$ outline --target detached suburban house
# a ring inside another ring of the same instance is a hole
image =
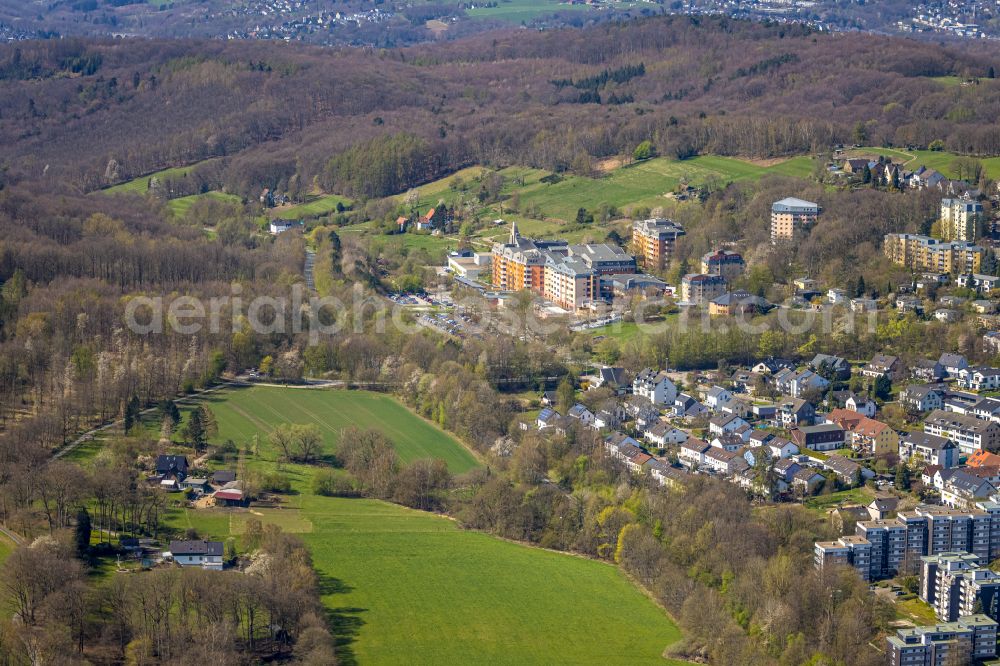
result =
[[[946,438],[931,434],[926,432],[916,431],[905,436],[901,439],[899,447],[899,459],[909,462],[916,457],[925,464],[938,466],[945,469],[957,466],[959,461],[958,449],[955,444]]]
[[[828,451],[843,448],[845,441],[845,430],[840,426],[835,424],[828,423],[812,426],[804,426],[792,429],[790,433],[793,441],[800,449],[811,449],[817,451]]]
[[[169,550],[163,553],[164,557],[172,560],[182,566],[198,566],[206,569],[223,570],[223,542],[198,540],[192,541],[170,541]]]

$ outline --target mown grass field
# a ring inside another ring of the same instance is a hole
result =
[[[186,166],[169,168],[128,181],[103,190],[101,191],[108,194],[124,193],[139,194],[144,194],[148,189],[150,179],[154,177],[162,179],[168,177],[181,177],[185,175],[194,168],[211,160]]]
[[[672,192],[681,182],[697,186],[709,183],[723,184],[736,181],[758,179],[768,174],[802,177],[808,176],[813,168],[812,158],[804,156],[795,157],[773,165],[765,166],[733,158],[707,155],[684,160],[657,158],[614,169],[603,177],[593,178],[564,174],[557,183],[541,182],[551,172],[524,167],[509,167],[499,171],[505,178],[504,195],[519,194],[521,211],[530,206],[537,206],[545,218],[557,221],[573,221],[580,207],[593,211],[606,204],[622,209],[628,206],[646,206],[653,208],[667,203],[666,194]],[[442,200],[451,203],[461,197],[474,197],[478,188],[474,187],[464,191],[451,189],[450,185],[457,175],[467,183],[484,171],[481,167],[472,167],[419,188],[418,208],[422,213]],[[496,206],[496,215],[521,222],[522,218]]]
[[[275,209],[273,216],[282,219],[296,219],[321,215],[335,211],[339,202],[345,207],[351,206],[351,199],[333,194],[325,195],[310,195],[304,203],[284,208]]]
[[[242,200],[238,196],[215,191],[173,199],[167,202],[167,207],[175,217],[183,217],[196,202],[209,199],[222,202],[240,204]]]
[[[841,504],[859,504],[864,505],[869,503],[874,497],[873,492],[866,487],[860,487],[833,493],[826,495],[820,495],[809,499],[804,502],[804,506],[809,509],[821,514],[825,514],[829,510]]]
[[[194,528],[205,538],[239,538],[250,518],[280,525],[285,531],[300,534],[310,547],[320,579],[322,599],[337,637],[339,658],[347,664],[449,664],[472,663],[529,664],[682,664],[661,658],[662,650],[682,637],[668,616],[612,565],[534,548],[463,530],[447,518],[373,500],[317,497],[311,493],[310,482],[315,467],[284,465],[282,472],[292,477],[295,491],[279,509],[169,509],[167,523],[178,529]],[[223,392],[210,399],[220,429],[215,439],[241,442],[259,433],[262,445],[270,426],[281,421],[317,423],[331,441],[342,424],[354,423],[384,430],[411,459],[443,451],[438,431],[388,397],[371,393],[284,388],[256,387]],[[458,467],[471,467],[476,461],[450,452]],[[257,464],[274,466],[265,447]]]
[[[259,434],[262,457],[275,458],[276,453],[267,441],[267,434],[281,423],[317,424],[322,431],[328,452],[334,452],[342,430],[350,426],[378,430],[391,439],[403,463],[424,458],[440,458],[446,462],[453,473],[461,473],[479,466],[479,462],[469,450],[447,433],[415,415],[390,396],[362,391],[346,391],[255,386],[212,395],[204,399],[215,415],[219,426],[218,442],[230,438],[240,446]]]

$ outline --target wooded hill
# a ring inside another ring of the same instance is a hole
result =
[[[994,123],[1000,88],[990,77],[1000,46],[989,44],[942,46],[904,39],[858,34],[819,34],[802,27],[753,24],[713,18],[662,17],[574,30],[543,32],[515,31],[396,50],[324,49],[275,43],[44,40],[0,47],[0,141],[5,147],[0,170],[6,180],[43,179],[77,191],[90,191],[160,169],[216,157],[202,187],[256,195],[262,187],[310,187],[314,181],[343,194],[364,197],[384,196],[474,163],[499,166],[516,163],[555,170],[587,170],[593,159],[626,153],[648,138],[662,154],[684,157],[700,153],[770,157],[824,149],[837,142],[925,146],[940,139],[948,151],[1000,155],[1000,130]],[[975,85],[953,85],[935,76],[982,76]]]

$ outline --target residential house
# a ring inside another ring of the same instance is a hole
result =
[[[799,453],[799,447],[793,442],[787,439],[778,437],[773,437],[762,445],[769,451],[772,458],[780,460],[789,458]]]
[[[952,441],[947,438],[920,431],[915,431],[905,435],[900,439],[899,448],[899,455],[900,459],[911,464],[926,464],[939,466],[946,469],[959,465],[959,453],[958,448]]]
[[[699,467],[705,465],[705,454],[710,447],[708,443],[702,440],[690,436],[685,442],[680,445],[678,455],[678,459],[681,464],[690,468]]]
[[[942,504],[955,508],[964,509],[972,507],[975,502],[988,498],[998,490],[990,481],[978,477],[959,468],[941,469],[935,474],[934,485],[939,490]]]
[[[657,424],[660,420],[660,410],[646,399],[641,397],[632,397],[625,402],[623,414],[621,420],[631,418],[635,420],[636,428],[641,431]]]
[[[664,448],[668,445],[677,444],[682,444],[688,440],[689,434],[684,431],[665,423],[661,422],[646,430],[643,434],[644,439],[660,448]]]
[[[596,430],[605,429],[615,429],[621,426],[621,411],[617,409],[600,409],[594,416],[590,426]]]
[[[830,288],[827,293],[827,300],[830,304],[837,305],[844,305],[848,300],[845,290],[837,288]]]
[[[710,252],[702,256],[701,261],[701,272],[705,274],[722,276],[727,282],[731,282],[739,277],[743,274],[745,267],[745,262],[742,256],[737,252],[721,249],[714,252]]]
[[[711,410],[719,410],[733,400],[733,396],[731,392],[719,386],[713,386],[706,392],[705,403]]]
[[[694,418],[708,414],[710,410],[704,405],[688,394],[680,393],[674,402],[673,411],[674,416],[680,418]]]
[[[959,446],[961,453],[970,455],[978,450],[996,451],[1000,446],[1000,425],[994,422],[982,420],[970,415],[952,413],[941,410],[934,410],[925,421],[925,431],[940,436],[950,439]]]
[[[554,410],[550,408],[543,408],[539,413],[536,419],[537,429],[542,430],[560,425],[562,422],[562,416]]]
[[[594,423],[595,416],[588,408],[578,402],[568,410],[567,415],[569,417],[578,420],[583,426],[588,426]]]
[[[741,290],[724,293],[710,300],[708,311],[711,316],[734,316],[757,313],[763,313],[769,310],[772,306],[763,298]]]
[[[942,409],[945,395],[945,391],[938,385],[929,384],[931,385],[911,385],[899,393],[899,402],[905,407],[914,411],[922,412]]]
[[[790,484],[795,491],[802,495],[810,495],[816,492],[827,479],[812,467],[801,467],[792,474],[792,478]]]
[[[181,490],[191,490],[202,493],[206,493],[211,491],[211,487],[207,478],[187,476],[177,484]]]
[[[997,310],[997,304],[993,301],[981,299],[972,301],[971,306],[976,313],[983,314],[994,314]]]
[[[802,426],[791,429],[790,434],[793,442],[801,449],[809,449],[817,451],[828,451],[843,448],[845,444],[845,431],[841,426],[831,423],[825,423],[820,425]]]
[[[845,402],[845,408],[868,417],[874,417],[877,408],[875,402],[867,397],[867,395],[856,395],[852,394]]]
[[[815,410],[812,404],[800,398],[786,398],[779,401],[776,405],[776,410],[775,419],[778,425],[786,428],[796,426],[810,425],[814,422],[815,416]]]
[[[946,371],[939,361],[932,359],[918,359],[910,368],[911,377],[918,380],[928,382],[940,382],[946,375]]]
[[[842,380],[849,378],[851,371],[849,363],[844,359],[837,356],[825,354],[817,354],[809,363],[809,367],[826,377]]]
[[[905,369],[902,363],[898,357],[889,355],[879,354],[872,358],[870,362],[861,370],[862,375],[872,378],[885,376],[894,381],[898,380],[904,375]]]
[[[1000,466],[1000,455],[984,450],[979,450],[974,453],[967,459],[966,464],[969,468],[976,467],[996,467]]]
[[[859,478],[862,482],[867,478],[872,478],[874,473],[855,462],[840,455],[832,454],[822,461],[823,467],[833,472],[846,483],[855,483]]]
[[[1000,331],[989,331],[982,336],[984,351],[995,354],[1000,354]]]
[[[617,395],[621,395],[625,393],[630,384],[628,376],[624,368],[616,367],[605,367],[598,370],[593,377],[589,378],[588,388],[607,388]]]
[[[880,495],[875,497],[866,507],[872,519],[878,521],[894,517],[899,504],[899,498],[891,495]]]
[[[877,311],[877,304],[876,299],[864,297],[857,297],[850,300],[850,310],[855,313],[867,313]]]
[[[934,310],[933,315],[936,320],[945,323],[953,323],[961,320],[962,316],[961,312],[953,309],[945,308],[941,308]]]
[[[710,447],[705,451],[704,458],[704,467],[724,476],[728,476],[747,469],[749,466],[744,458],[739,451],[728,451],[722,448],[716,447]]]
[[[189,541],[175,540],[170,542],[168,551],[163,554],[166,559],[170,559],[182,566],[198,566],[206,569],[223,570],[223,543],[218,541],[193,540]]]
[[[218,470],[212,473],[211,482],[213,486],[223,486],[236,480],[236,472],[231,470]]]
[[[996,422],[1000,422],[1000,399],[994,398],[984,398],[972,405],[971,413],[978,418]]]
[[[969,288],[981,294],[989,294],[996,291],[1000,286],[1000,277],[975,273],[960,274],[956,280],[957,284],[961,287]]]
[[[738,429],[749,424],[743,419],[734,415],[718,415],[709,420],[709,430],[712,434],[719,435],[734,433]]]
[[[865,417],[850,431],[850,442],[853,449],[867,456],[875,456],[893,454],[897,454],[899,449],[899,434],[886,423]]]
[[[788,359],[769,357],[753,366],[751,370],[756,374],[767,375],[773,374],[783,369],[791,369],[795,367],[794,362]]]
[[[155,463],[155,469],[158,476],[166,478],[172,478],[181,481],[187,475],[188,467],[188,461],[185,455],[172,455],[162,454],[157,456]]]
[[[712,447],[720,448],[732,452],[737,451],[745,447],[746,443],[739,435],[732,433],[721,434],[713,438],[710,443]]]
[[[963,355],[955,353],[943,353],[939,359],[939,362],[945,370],[946,374],[949,378],[957,378],[961,370],[965,369],[969,367],[968,361]]]
[[[677,396],[677,389],[665,371],[656,372],[648,368],[640,372],[634,380],[632,386],[634,394],[645,398],[655,405],[665,404],[672,404]]]
[[[958,372],[958,385],[963,388],[978,391],[995,390],[1000,388],[1000,368],[994,368],[982,366],[964,368]]]

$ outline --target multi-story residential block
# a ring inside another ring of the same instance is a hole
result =
[[[731,282],[741,276],[745,269],[745,262],[742,256],[737,252],[721,249],[707,253],[701,257],[701,273],[711,275],[719,275]]]
[[[962,663],[979,662],[994,658],[997,652],[997,622],[983,615],[972,615],[953,622],[897,630],[896,635],[887,637],[890,666],[943,666],[950,663]]]
[[[683,276],[681,287],[681,298],[683,302],[699,305],[705,305],[726,292],[727,282],[722,276],[701,274],[688,274]]]
[[[920,598],[932,606],[938,619],[946,622],[981,613],[996,620],[1000,611],[1000,575],[983,566],[977,556],[967,553],[943,553],[938,555],[921,557],[920,586]]]
[[[598,275],[636,274],[637,266],[635,257],[616,245],[602,244],[583,244],[581,245],[570,245],[567,250],[568,256],[577,258]]]
[[[971,454],[978,450],[996,451],[1000,446],[1000,424],[990,421],[979,419],[974,416],[944,411],[939,409],[932,412],[925,421],[925,432],[947,438],[956,443],[963,454]]]
[[[647,399],[655,405],[668,404],[673,404],[677,397],[677,388],[665,371],[656,372],[648,367],[638,374],[633,382],[633,393]]]
[[[556,247],[566,248],[566,243],[561,241],[537,241],[520,236],[516,222],[512,223],[510,236],[507,242],[494,244],[492,251],[492,285],[501,290],[515,291],[526,289],[541,293],[544,286],[544,275],[547,256],[546,250]]]
[[[864,580],[870,580],[872,545],[867,540],[859,536],[844,536],[834,541],[824,542],[816,542],[814,550],[814,561],[817,568],[824,569],[836,566],[853,566]]]
[[[595,300],[598,296],[597,273],[576,257],[558,257],[548,254],[544,267],[541,293],[547,299],[566,309],[576,310]]]
[[[661,270],[666,267],[672,257],[677,239],[686,233],[680,225],[668,219],[657,218],[638,221],[633,222],[632,244],[633,249],[643,261],[644,267],[648,270]]]
[[[959,462],[959,454],[958,447],[947,438],[920,431],[914,431],[901,438],[898,451],[900,459],[906,462],[917,461],[921,464],[938,466],[947,469],[957,466]]]
[[[941,210],[940,217],[942,232],[946,240],[967,241],[974,241],[978,238],[983,216],[983,207],[980,203],[967,198],[944,198],[941,202]]]
[[[968,241],[945,241],[921,235],[896,233],[885,235],[884,254],[893,262],[916,271],[933,271],[943,273],[978,273],[985,253],[983,248]]]
[[[903,521],[893,520],[880,520],[864,521],[856,523],[856,535],[865,539],[871,544],[869,579],[875,580],[895,576],[898,572],[903,571],[908,554],[907,547],[907,525]]]
[[[771,239],[773,243],[793,240],[815,223],[821,211],[820,207],[815,203],[796,198],[790,197],[776,202],[772,205],[771,222]]]
[[[568,246],[564,241],[545,241],[528,239],[519,234],[516,223],[512,223],[510,236],[506,242],[494,244],[491,257],[493,286],[501,290],[514,291],[528,289],[566,309],[575,310],[603,297],[600,279],[601,275],[634,274],[636,270],[636,260],[619,247],[605,244]]]

